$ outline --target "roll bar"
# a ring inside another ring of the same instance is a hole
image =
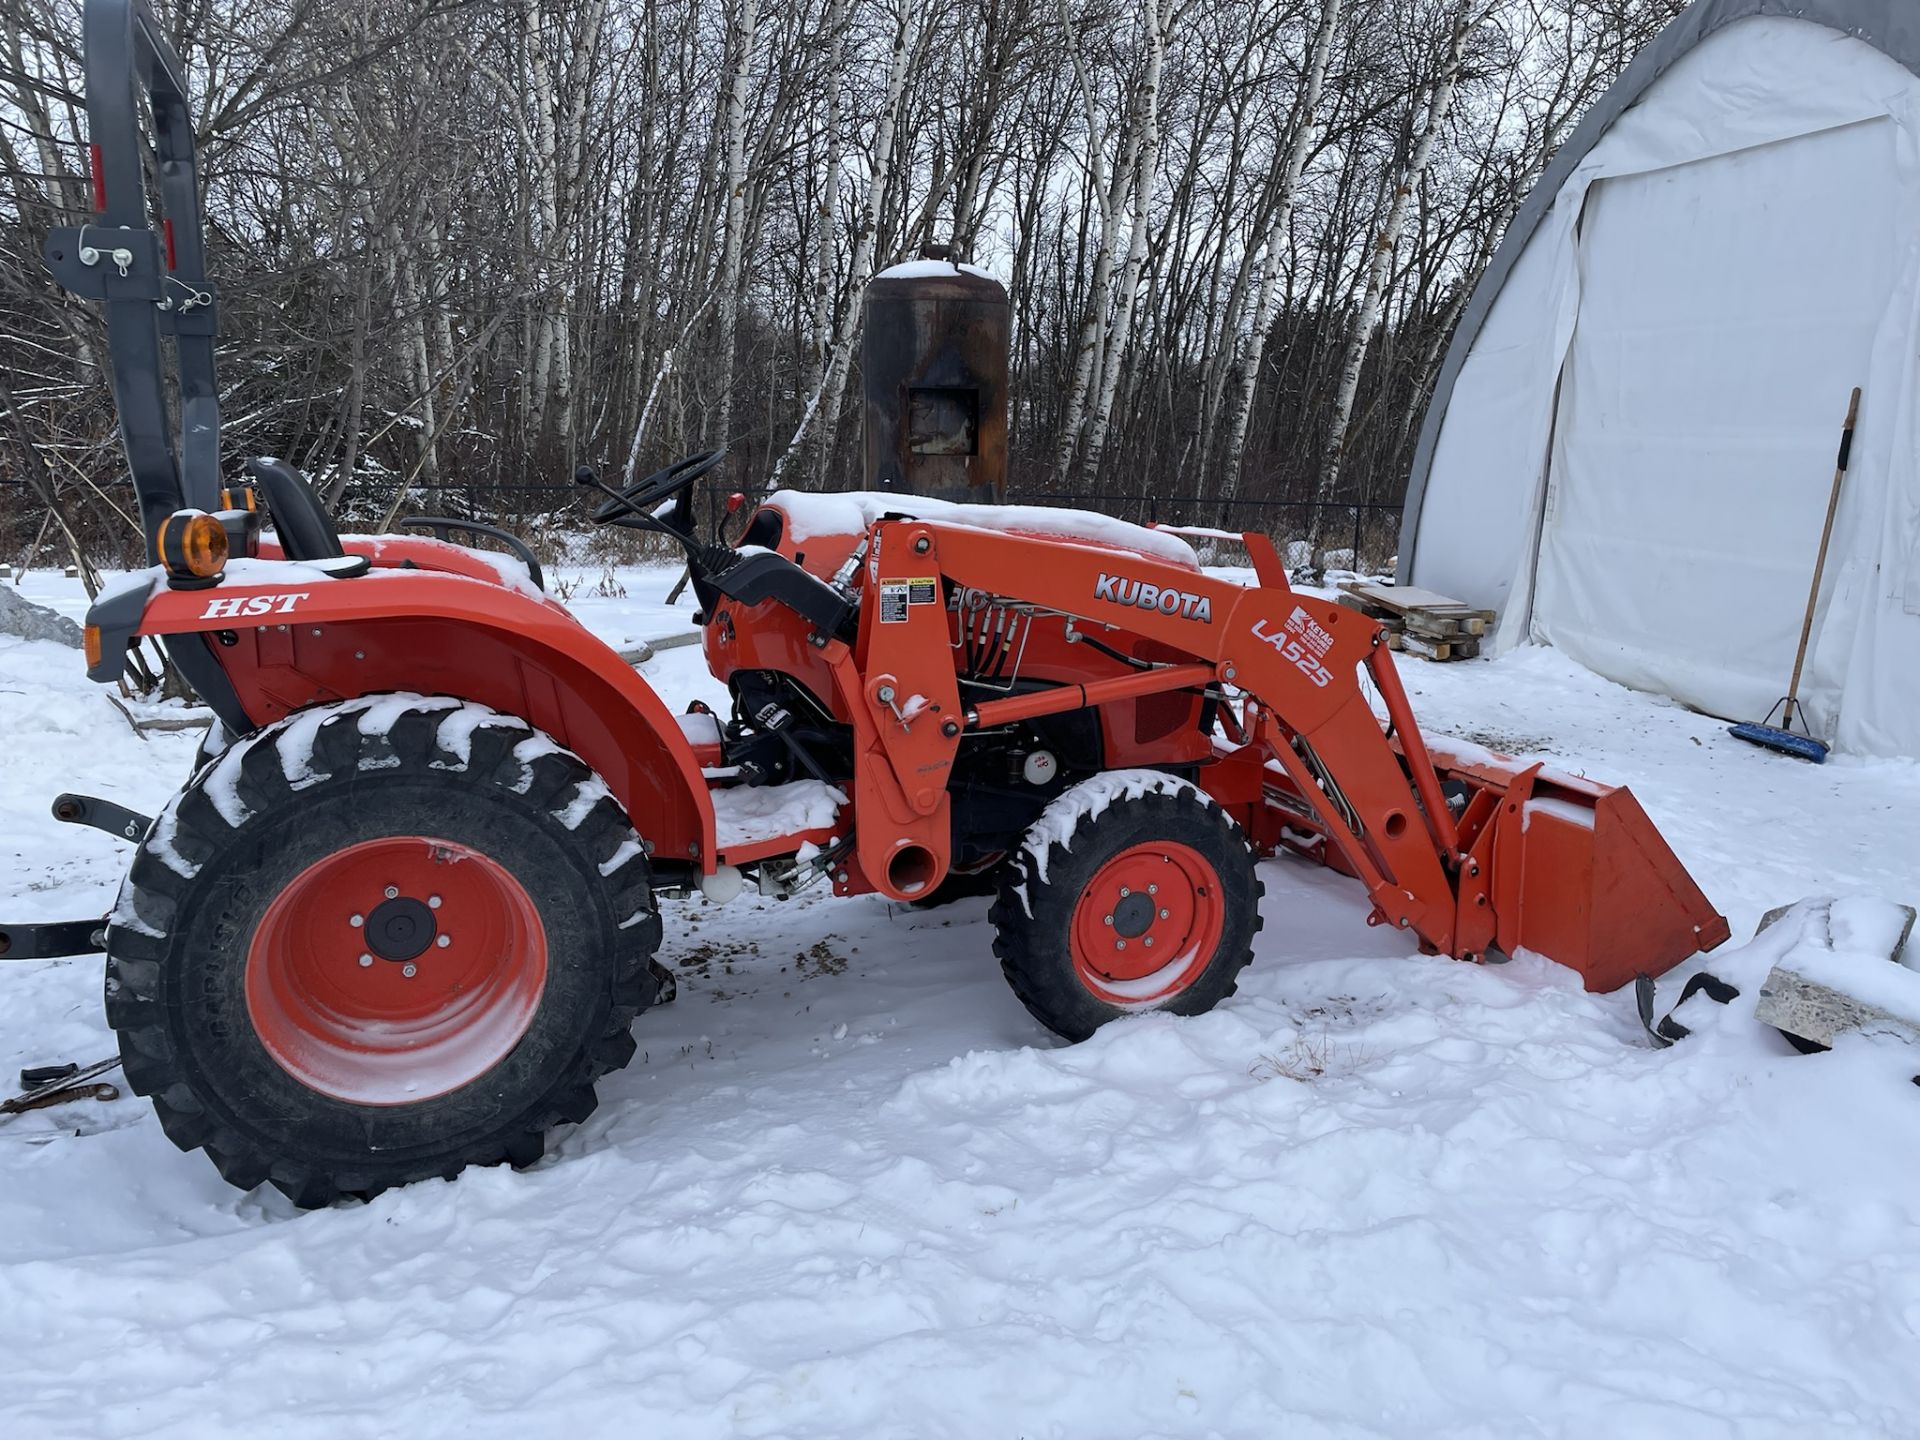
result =
[[[215,370],[217,292],[206,276],[200,175],[183,67],[145,0],[85,0],[83,30],[93,218],[83,225],[53,228],[44,255],[56,282],[76,296],[105,303],[108,331],[111,387],[150,551],[162,519],[184,505],[214,511],[220,487],[220,422]],[[180,429],[177,445],[170,417],[165,335],[176,341]],[[149,188],[141,125],[143,105],[150,118],[156,187]]]

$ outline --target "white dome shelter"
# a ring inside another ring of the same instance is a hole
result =
[[[1400,579],[1500,610],[1495,646],[1550,642],[1598,673],[1732,719],[1759,719],[1787,688],[1851,388],[1864,392],[1800,693],[1814,733],[1856,753],[1920,755],[1920,436],[1915,435],[1920,316],[1920,7],[1911,0],[1699,0],[1650,43],[1565,144],[1518,215],[1460,321],[1419,440],[1403,521]]]

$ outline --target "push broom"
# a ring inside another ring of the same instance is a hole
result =
[[[1821,764],[1829,755],[1829,746],[1807,734],[1794,734],[1792,727],[1799,704],[1797,697],[1839,498],[1848,468],[1861,391],[1857,386],[1852,391],[1842,431],[1831,491],[1788,691],[1759,724],[1741,722],[1730,727],[1731,734],[1752,744]],[[1769,723],[1776,712],[1783,712],[1778,728]],[[1807,729],[1803,709],[1800,716],[1802,730]]]

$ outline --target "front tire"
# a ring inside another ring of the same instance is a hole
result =
[[[595,1107],[594,1081],[632,1057],[631,1021],[657,997],[651,957],[661,936],[643,844],[619,805],[586,765],[517,718],[451,699],[389,694],[305,710],[223,752],[163,811],[137,852],[108,929],[107,1009],[131,1087],[152,1099],[166,1134],[183,1150],[204,1149],[226,1180],[248,1190],[267,1180],[308,1208],[483,1164],[534,1162],[555,1125],[583,1120]]]
[[[1016,995],[1041,1024],[1070,1041],[1083,1040],[1112,1019],[1154,1009],[1187,1016],[1203,1013],[1233,993],[1239,973],[1250,960],[1262,889],[1246,838],[1224,811],[1189,782],[1159,771],[1112,771],[1074,787],[1052,802],[1003,871],[999,895],[990,917],[996,927],[995,951]]]

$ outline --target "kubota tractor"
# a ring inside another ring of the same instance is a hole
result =
[[[1259,583],[1244,587],[1204,573],[1179,535],[1078,512],[780,492],[759,506],[736,545],[696,537],[688,498],[722,453],[701,454],[602,497],[594,521],[672,536],[687,552],[710,665],[733,694],[732,714],[672,714],[643,679],[542,590],[538,567],[419,535],[344,538],[291,465],[253,461],[250,486],[223,491],[213,370],[214,290],[204,274],[197,172],[180,68],[141,0],[88,0],[84,15],[97,216],[50,239],[54,275],[108,310],[115,401],[155,565],[98,599],[87,625],[90,676],[114,682],[136,637],[156,638],[218,718],[194,775],[154,819],[66,796],[55,811],[137,841],[118,903],[104,920],[7,928],[0,943],[14,958],[106,951],[106,1007],[128,1079],[182,1149],[202,1148],[236,1186],[271,1181],[303,1206],[541,1153],[548,1130],[588,1115],[598,1077],[623,1065],[671,976],[656,964],[666,899],[830,886],[834,894],[922,902],[968,877],[995,887],[992,945],[1018,997],[1044,1025],[1070,1040],[1143,1009],[1198,1014],[1231,994],[1260,924],[1257,858],[1284,848],[1352,875],[1385,923],[1442,956],[1535,950],[1608,990],[1723,941],[1728,931],[1627,792],[1422,738],[1376,622],[1291,588],[1266,537],[1246,535]],[[177,341],[182,436],[170,424],[161,337]],[[142,172],[136,100],[147,108],[160,182],[151,198]]]

